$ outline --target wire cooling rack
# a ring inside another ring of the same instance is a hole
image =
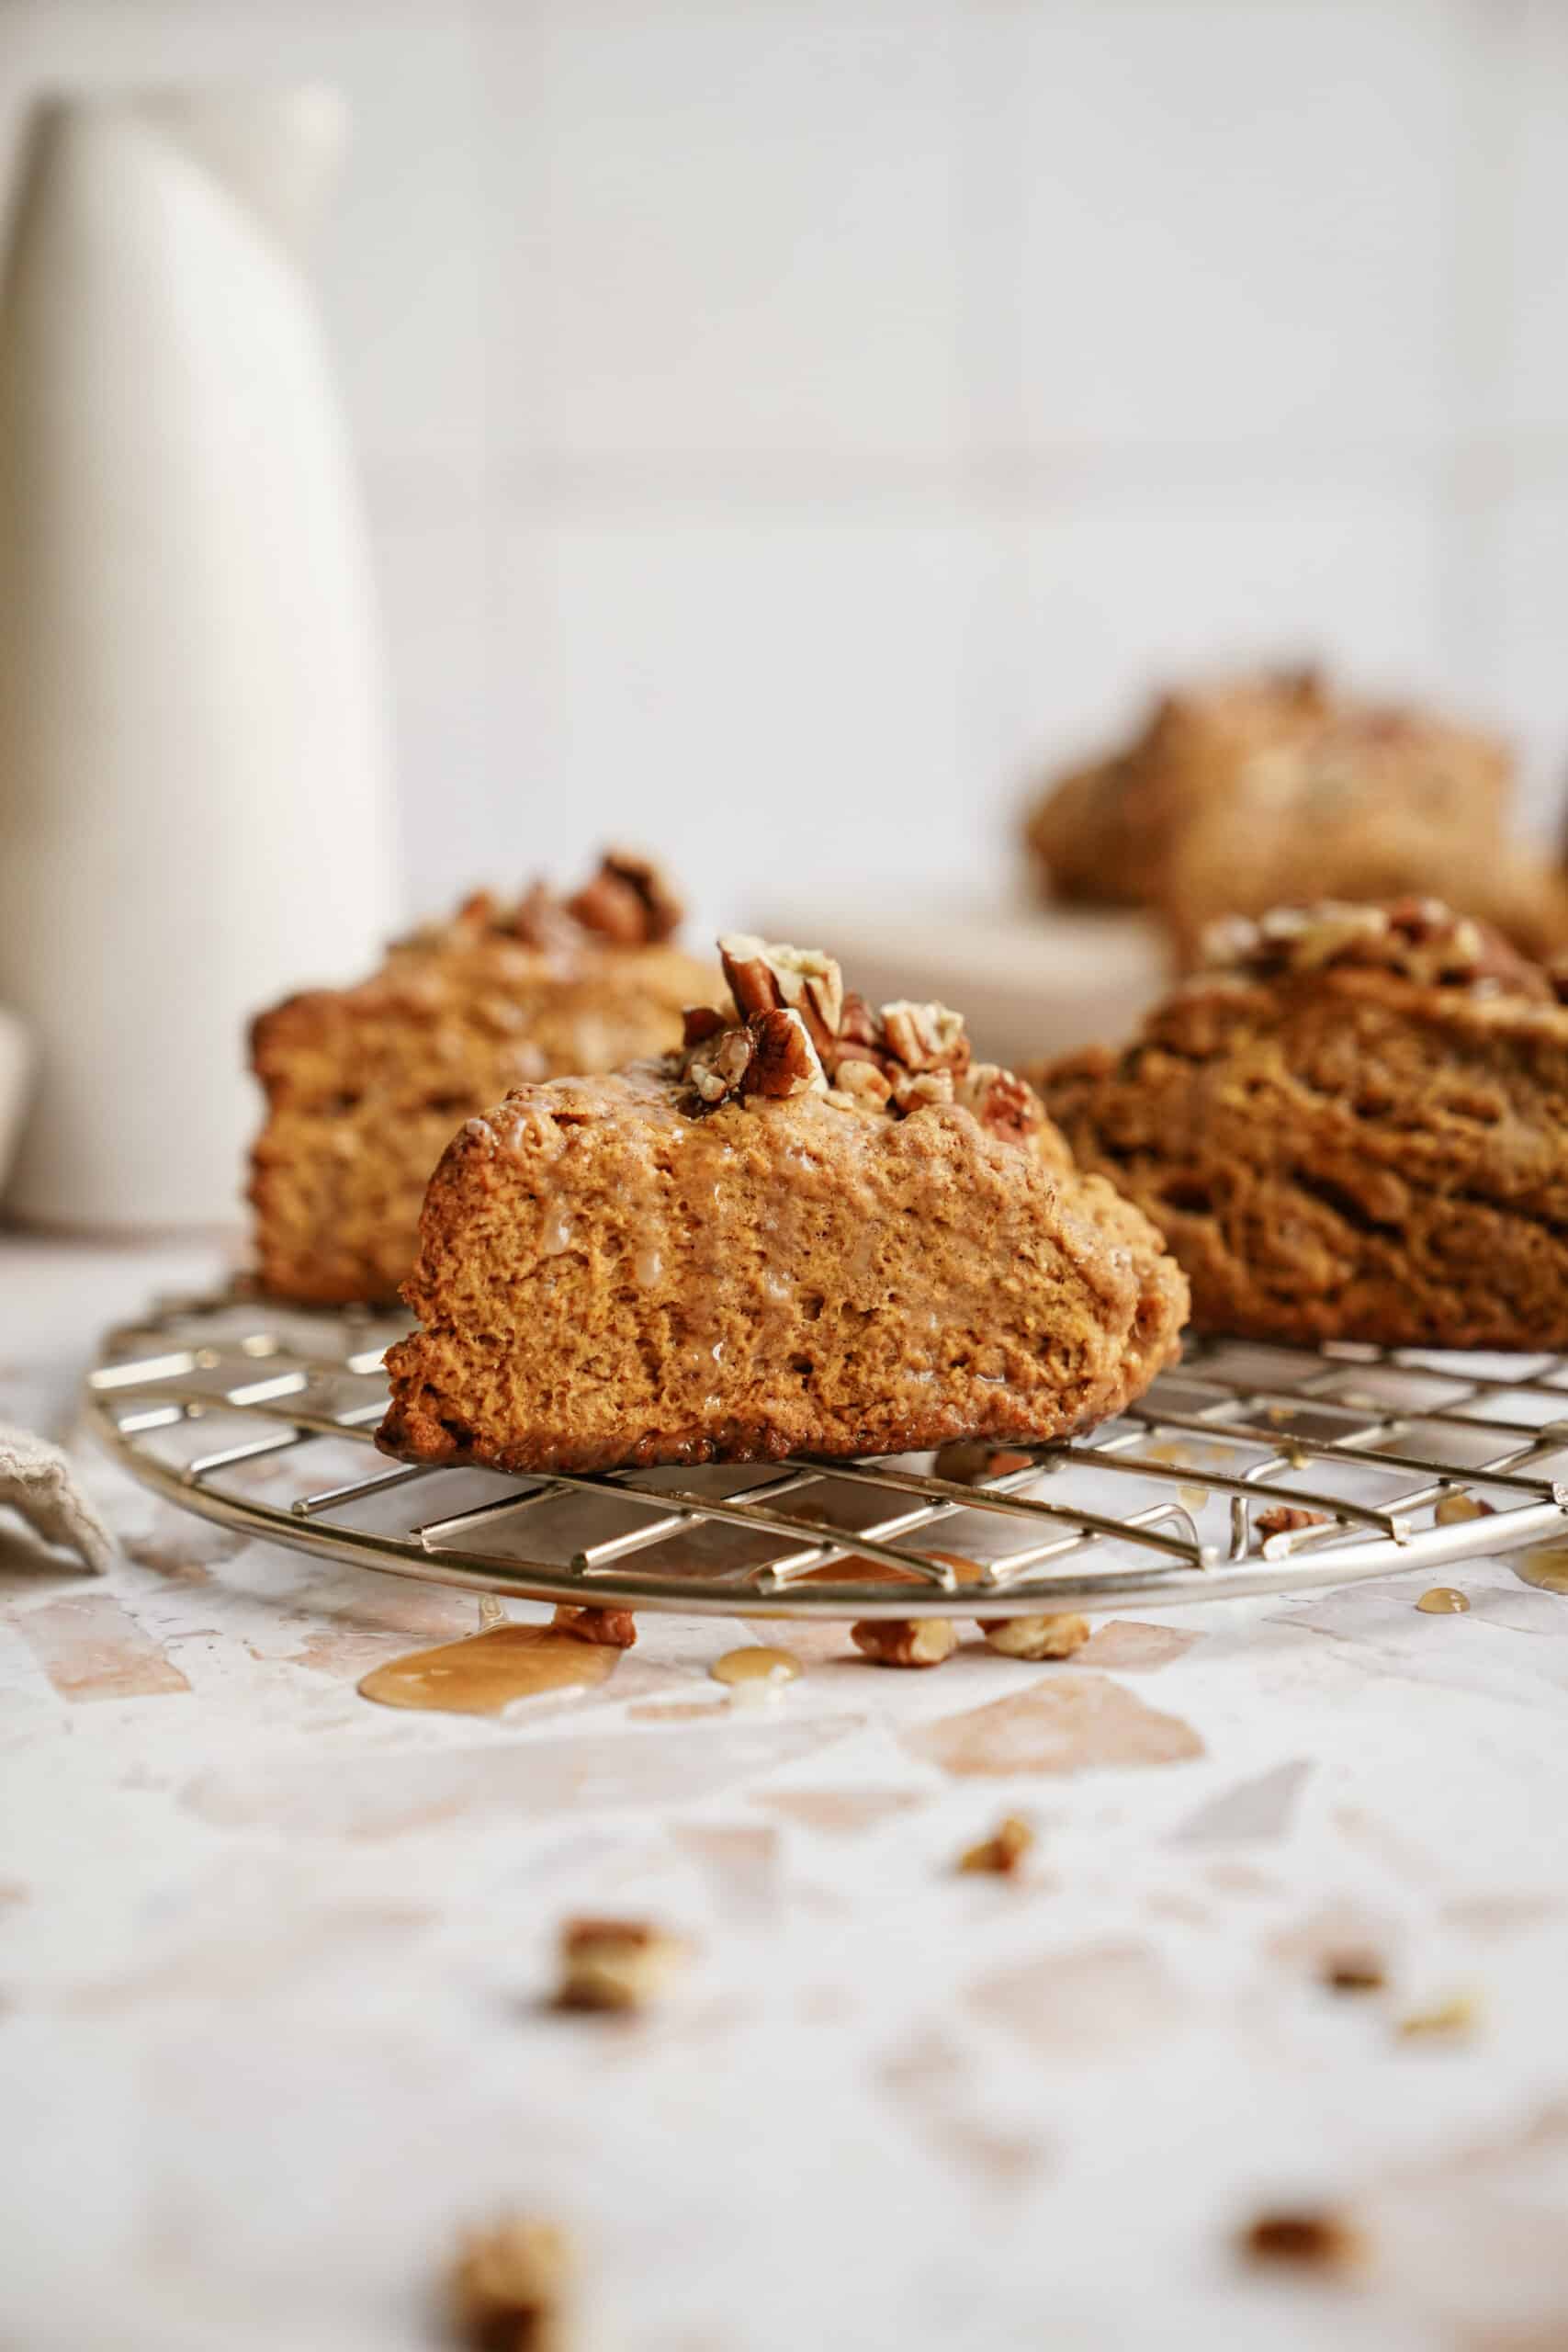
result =
[[[1282,1591],[1502,1552],[1568,1529],[1568,1357],[1476,1356],[1338,1344],[1315,1351],[1200,1339],[1128,1413],[1077,1441],[998,1453],[977,1447],[869,1461],[533,1476],[395,1464],[372,1447],[387,1394],[380,1357],[405,1320],[359,1310],[299,1310],[235,1291],[158,1301],[141,1322],[109,1332],[85,1389],[96,1430],[130,1473],[181,1507],[254,1536],[394,1574],[509,1594],[691,1611],[844,1617],[1017,1613]]]

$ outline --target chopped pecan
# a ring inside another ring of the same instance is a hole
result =
[[[1032,1661],[1068,1657],[1089,1641],[1090,1630],[1086,1617],[1070,1613],[981,1620],[976,1622],[987,1645],[1001,1655]]]
[[[644,910],[643,939],[649,944],[660,944],[673,936],[684,918],[684,908],[665,870],[654,860],[638,852],[616,844],[604,852],[601,868],[635,892]]]
[[[969,1066],[970,1047],[962,1015],[936,1003],[917,1004],[907,1000],[883,1005],[881,1017],[888,1052],[910,1072],[944,1069],[959,1076]]]
[[[1011,1071],[989,1063],[973,1064],[957,1085],[955,1100],[971,1111],[983,1127],[1004,1140],[1020,1141],[1044,1125],[1045,1114],[1042,1102],[1028,1084]]]
[[[1204,933],[1203,954],[1208,967],[1261,978],[1339,966],[1386,970],[1424,986],[1462,987],[1476,991],[1506,991],[1537,1001],[1550,1001],[1554,989],[1549,974],[1521,956],[1492,926],[1456,913],[1438,899],[1410,898],[1376,905],[1325,900],[1311,906],[1277,908],[1255,921],[1228,917]]]
[[[557,1996],[558,2007],[606,2011],[629,2011],[646,2007],[662,1991],[687,1951],[682,1940],[649,1922],[582,1917],[566,1924],[560,1935],[560,1974]]]
[[[1016,1872],[1035,1842],[1035,1835],[1029,1824],[1015,1815],[1005,1817],[991,1837],[964,1851],[957,1866],[963,1872],[988,1872],[1009,1876]]]
[[[858,1104],[875,1109],[885,1108],[894,1093],[891,1082],[875,1063],[868,1059],[840,1058],[832,1081],[838,1091]]]
[[[566,904],[566,911],[579,925],[615,944],[626,945],[652,944],[668,938],[679,925],[682,910],[661,872],[651,861],[624,850],[606,851],[596,874]]]
[[[852,1642],[873,1662],[888,1667],[921,1668],[938,1666],[950,1657],[957,1645],[957,1633],[950,1620],[931,1619],[861,1621],[851,1626]]]
[[[1250,2261],[1340,2272],[1363,2261],[1367,2250],[1361,2234],[1340,2211],[1326,2208],[1269,2212],[1258,2216],[1243,2232],[1240,2242],[1241,2252]]]
[[[786,1098],[808,1091],[826,1091],[828,1080],[802,1013],[791,1009],[777,1009],[762,1013],[750,1023],[752,1046],[750,1064],[744,1080],[745,1091],[776,1098]]]
[[[859,1049],[874,1060],[885,1052],[885,1037],[880,1023],[865,998],[857,991],[849,991],[844,995],[839,1030],[839,1047],[840,1055]]]
[[[752,1063],[753,1039],[747,1028],[725,1028],[694,1048],[686,1061],[686,1075],[703,1103],[712,1108],[739,1091]]]
[[[751,934],[727,934],[718,941],[721,962],[739,1013],[749,1019],[776,1010],[791,1010],[801,1015],[818,1056],[829,1057],[836,1042],[843,1009],[842,979],[839,965],[826,955],[781,943],[768,943]]]
[[[689,1049],[719,1035],[730,1024],[723,1013],[712,1007],[684,1007],[682,1014],[683,1028],[682,1042],[684,1048]]]
[[[954,1099],[953,1072],[947,1068],[908,1073],[896,1071],[891,1081],[891,1097],[897,1110],[906,1115],[925,1107],[951,1104]]]
[[[555,1608],[551,1629],[594,1645],[626,1649],[635,1645],[637,1638],[636,1620],[633,1611],[594,1605],[578,1607],[561,1603]]]
[[[448,2291],[455,2331],[460,2340],[479,2352],[568,2352],[568,2317],[575,2265],[570,2241],[557,2224],[520,2215],[507,2215],[487,2227],[464,2233],[450,2275]]]
[[[1275,1505],[1258,1513],[1255,1522],[1258,1532],[1266,1537],[1301,1531],[1315,1525],[1327,1524],[1325,1515],[1295,1506]]]

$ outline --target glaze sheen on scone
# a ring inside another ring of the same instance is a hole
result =
[[[390,950],[379,972],[355,987],[299,994],[258,1018],[252,1032],[253,1066],[267,1094],[267,1119],[253,1153],[252,1186],[259,1278],[272,1295],[310,1302],[391,1301],[415,1259],[419,1214],[429,1175],[456,1128],[523,1079],[612,1069],[679,1042],[683,1005],[713,985],[713,971],[671,944],[681,910],[656,866],[629,852],[610,852],[583,889],[563,900],[537,883],[512,906],[477,893],[448,921],[428,925]]]
[[[1089,1426],[1135,1396],[1177,1352],[1186,1288],[1148,1222],[1100,1178],[1079,1178],[1032,1095],[1007,1072],[972,1066],[961,1023],[937,1007],[895,1004],[878,1014],[844,992],[830,961],[744,939],[723,944],[740,1012],[693,1014],[683,1052],[613,1077],[525,1086],[455,1136],[432,1181],[422,1222],[420,1261],[404,1295],[424,1328],[389,1351],[392,1400],[378,1442],[415,1460],[482,1461],[517,1471],[873,1453],[931,1447],[954,1437],[1042,1440]]]
[[[1506,746],[1487,734],[1424,710],[1363,700],[1333,689],[1311,670],[1185,688],[1160,698],[1141,732],[1119,755],[1064,777],[1041,797],[1028,818],[1026,838],[1050,890],[1062,899],[1151,906],[1167,920],[1181,962],[1192,963],[1204,925],[1227,912],[1257,916],[1284,899],[1376,900],[1414,892],[1438,896],[1495,924],[1531,953],[1549,952],[1568,939],[1568,884],[1561,868],[1509,844],[1506,835],[1512,765]]]
[[[1060,1061],[1043,1076],[1046,1099],[1082,1164],[1102,1170],[1158,1224],[1190,1280],[1196,1327],[1267,1340],[1530,1349],[1568,1347],[1568,1014],[1551,973],[1519,956],[1495,932],[1428,901],[1383,908],[1325,905],[1229,925],[1214,944],[1215,963],[1154,1012],[1124,1052],[1096,1050]]]

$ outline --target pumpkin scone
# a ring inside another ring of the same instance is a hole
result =
[[[391,948],[380,970],[357,986],[298,994],[259,1018],[252,1027],[252,1065],[266,1093],[267,1119],[253,1152],[251,1185],[258,1277],[271,1295],[309,1303],[390,1302],[414,1262],[420,1207],[432,1170],[456,1128],[521,1080],[610,1069],[680,1042],[682,1007],[715,985],[713,970],[671,944],[682,910],[658,867],[631,852],[610,852],[585,888],[565,899],[537,883],[512,906],[476,893],[448,920],[428,925]]]
[[[1486,733],[1423,709],[1367,700],[1334,688],[1315,671],[1301,670],[1186,687],[1159,698],[1138,736],[1117,755],[1065,776],[1040,797],[1027,820],[1026,841],[1048,888],[1061,899],[1150,906],[1166,920],[1181,963],[1193,962],[1206,924],[1228,913],[1258,916],[1284,899],[1373,901],[1415,893],[1442,897],[1469,913],[1493,922],[1529,953],[1547,952],[1568,940],[1568,885],[1561,868],[1506,842],[1511,762],[1506,746]]]
[[[1568,1346],[1568,1011],[1551,971],[1520,956],[1498,933],[1429,899],[1380,906],[1325,903],[1221,926],[1205,969],[1178,988],[1122,1052],[1097,1049],[1060,1061],[1043,1074],[1045,1099],[1082,1164],[1108,1174],[1159,1226],[1190,1278],[1197,1328],[1266,1340],[1536,1350]]]
[[[1187,1288],[1149,1223],[1100,1177],[1080,1177],[1035,1096],[1010,1072],[974,1063],[961,1018],[941,1007],[897,1001],[876,1012],[845,990],[829,958],[737,935],[720,943],[734,1007],[689,1013],[683,1049],[613,1077],[524,1085],[455,1136],[432,1180],[422,1220],[420,1259],[403,1295],[424,1328],[388,1351],[392,1402],[378,1440],[385,1451],[419,1461],[478,1461],[517,1471],[877,1453],[934,1447],[950,1439],[1044,1440],[1091,1426],[1137,1396],[1177,1352]]]

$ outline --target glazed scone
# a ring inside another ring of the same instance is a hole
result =
[[[420,1261],[403,1295],[424,1328],[388,1351],[392,1401],[378,1442],[406,1459],[484,1462],[514,1471],[877,1453],[933,1447],[952,1438],[1043,1440],[1089,1427],[1136,1396],[1177,1353],[1186,1287],[1149,1223],[1100,1178],[1080,1178],[1035,1097],[1008,1072],[972,1063],[961,1019],[940,1007],[894,1003],[873,1014],[825,957],[735,937],[720,943],[735,1009],[692,1015],[684,1050],[618,1076],[525,1086],[455,1136],[433,1178],[422,1219]]]
[[[420,1207],[432,1170],[456,1128],[520,1080],[561,1073],[604,1071],[678,1043],[683,1006],[712,992],[714,970],[670,944],[681,911],[655,866],[630,853],[610,853],[585,888],[565,902],[537,884],[513,907],[478,893],[453,916],[395,945],[376,975],[351,988],[299,994],[261,1016],[252,1027],[252,1065],[266,1094],[267,1118],[253,1152],[251,1189],[258,1278],[273,1295],[310,1303],[390,1302],[414,1262]]]
[[[1066,899],[1148,905],[1167,921],[1180,961],[1190,962],[1208,922],[1225,914],[1258,915],[1279,903],[1436,895],[1498,926],[1529,953],[1546,953],[1568,938],[1568,888],[1559,869],[1506,842],[1511,764],[1505,746],[1482,732],[1413,708],[1386,707],[1333,692],[1314,672],[1299,672],[1183,690],[1161,698],[1139,737],[1119,756],[1065,777],[1030,812],[1029,847],[1049,888]]]
[[[1044,1097],[1082,1165],[1103,1171],[1159,1226],[1190,1281],[1195,1327],[1264,1340],[1527,1349],[1568,1347],[1568,1015],[1551,976],[1486,928],[1428,900],[1382,907],[1327,904],[1228,924],[1212,944],[1211,967],[1176,989],[1125,1050],[1079,1053],[1043,1074]]]

